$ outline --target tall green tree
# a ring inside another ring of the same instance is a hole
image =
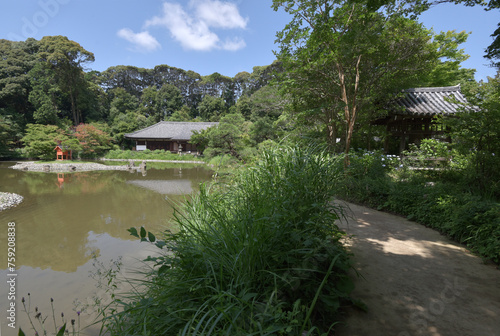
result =
[[[183,105],[183,97],[179,88],[178,88],[172,84],[163,84],[159,90],[153,86],[148,87],[143,90],[140,100],[140,111],[141,113],[155,122],[166,120],[176,111],[180,110]]]
[[[237,158],[240,158],[242,151],[245,147],[248,136],[248,125],[241,114],[235,113],[231,114],[228,114],[221,118],[219,125],[197,132],[195,131],[191,138],[191,142],[197,145],[200,151],[204,151],[205,155],[210,158],[220,155],[228,154]]]
[[[64,36],[45,36],[39,42],[39,48],[38,57],[50,67],[54,72],[58,81],[59,89],[67,95],[69,100],[72,119],[75,126],[85,120],[82,114],[82,110],[78,105],[78,99],[82,92],[87,89],[84,73],[84,67],[86,64],[94,61],[94,54],[86,50],[78,43],[70,40]]]
[[[219,121],[221,117],[226,114],[227,108],[224,100],[219,97],[217,98],[210,95],[205,95],[200,103],[197,108],[199,116],[205,121]]]
[[[430,72],[422,74],[422,82],[423,86],[433,87],[444,86],[451,86],[459,84],[465,84],[469,82],[474,82],[474,69],[461,68],[461,63],[468,59],[469,55],[465,54],[464,49],[460,49],[459,46],[467,41],[468,35],[465,31],[459,32],[454,31],[441,32],[433,36],[432,44],[436,49],[438,59]]]
[[[190,115],[190,111],[191,112],[188,106],[184,105],[183,104],[182,108],[176,111],[169,117],[168,116],[168,121],[191,121],[192,119]]]
[[[291,100],[294,113],[305,114],[303,119],[314,120],[324,126],[328,143],[332,149],[337,149],[337,137],[341,138],[344,151],[349,152],[355,126],[360,113],[369,113],[376,101],[416,82],[419,74],[430,70],[433,63],[436,59],[436,53],[430,46],[430,33],[419,24],[396,13],[390,8],[378,12],[371,11],[360,1],[328,0],[273,0],[273,8],[277,11],[280,7],[292,15],[291,21],[277,36],[280,50],[277,55],[286,73],[280,80],[283,91]]]
[[[10,157],[10,151],[12,143],[13,136],[12,133],[12,122],[8,117],[1,115],[0,116],[0,158]]]
[[[33,109],[32,105],[27,101],[31,86],[29,73],[36,63],[36,55],[38,51],[38,41],[32,38],[30,38],[23,42],[16,42],[0,39],[0,110],[4,110],[2,114],[9,115],[13,123],[13,127],[24,128],[25,124],[33,121],[32,117]]]
[[[457,118],[449,118],[443,121],[451,129],[452,145],[460,155],[466,158],[466,166],[463,176],[471,186],[479,187],[483,193],[488,192],[500,197],[500,81],[500,70],[494,78],[489,78],[489,82],[482,82],[467,95],[470,106],[464,106],[462,111],[457,114]]]
[[[34,106],[35,110],[33,114],[33,119],[37,124],[53,125],[57,125],[62,117],[62,106],[64,98],[64,95],[58,84],[55,72],[45,63],[37,63],[29,73],[32,89],[29,94],[29,102]]]
[[[180,90],[175,86],[171,84],[164,84],[158,91],[156,98],[157,114],[156,122],[168,119],[175,111],[180,110],[183,105],[183,98]]]
[[[132,112],[137,113],[139,106],[139,100],[134,96],[129,93],[123,88],[118,88],[111,90],[108,94],[108,96],[111,97],[110,109],[109,118],[109,122],[113,123],[118,116],[122,114],[126,114]]]
[[[500,69],[500,22],[499,22],[495,31],[491,35],[494,39],[492,43],[487,47],[485,57],[491,60],[496,68]],[[490,0],[487,5],[486,10],[496,10],[500,8],[500,0]]]

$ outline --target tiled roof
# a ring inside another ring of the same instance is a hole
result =
[[[189,141],[194,130],[199,131],[219,124],[216,122],[172,122],[162,121],[158,123],[146,128],[131,133],[125,134],[125,137],[131,139],[158,139],[181,140]]]
[[[467,99],[461,94],[460,85],[447,87],[437,87],[417,88],[404,90],[405,95],[401,98],[395,101],[396,105],[402,107],[405,114],[420,115],[420,116],[443,115],[450,115],[456,113],[459,108],[463,106],[459,104],[461,103],[467,104]],[[453,101],[460,103],[458,104],[454,103]]]

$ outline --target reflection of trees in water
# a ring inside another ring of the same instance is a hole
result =
[[[31,173],[23,172],[14,176],[18,181],[10,180],[10,189],[26,197],[26,203],[0,214],[0,222],[7,222],[15,218],[17,241],[17,265],[45,268],[50,268],[55,271],[74,272],[78,266],[83,265],[91,258],[92,249],[104,247],[94,246],[88,241],[90,231],[97,235],[106,233],[115,238],[126,240],[134,240],[126,230],[131,227],[145,226],[150,231],[156,232],[163,231],[173,211],[170,201],[179,202],[184,199],[185,195],[168,195],[168,201],[165,196],[151,190],[141,188],[125,182],[142,178],[140,174],[130,174],[126,172],[106,172],[83,172],[64,175],[64,183],[61,189],[58,184],[60,178],[58,174]],[[207,180],[211,176],[209,171],[200,172],[183,169],[181,173],[177,171],[160,171],[150,170],[144,179],[161,181],[169,177],[175,180],[190,180],[194,190],[198,190],[199,183]],[[7,242],[6,229],[0,232],[0,242]],[[6,254],[0,254],[0,263],[6,265]],[[2,171],[0,171],[0,180],[3,180]]]
[[[19,179],[19,183],[24,184],[31,195],[36,195],[58,193],[62,192],[66,194],[94,193],[112,187],[114,183],[117,184],[125,179],[115,172],[103,171],[105,172],[88,172],[66,173],[52,173],[30,172],[25,172]]]

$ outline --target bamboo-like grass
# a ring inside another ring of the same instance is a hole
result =
[[[149,258],[157,264],[142,282],[145,287],[121,299],[123,311],[103,321],[109,332],[119,335],[326,335],[338,321],[338,312],[342,305],[350,300],[349,294],[353,286],[346,272],[350,269],[349,256],[339,241],[343,234],[334,222],[343,217],[342,209],[331,201],[336,189],[338,173],[332,157],[316,148],[284,147],[265,152],[256,164],[237,172],[228,183],[203,186],[199,194],[188,201],[175,213],[175,221],[180,229],[175,233],[166,233],[161,242],[142,228],[140,236],[165,250],[161,257]],[[139,237],[136,230],[130,231]]]

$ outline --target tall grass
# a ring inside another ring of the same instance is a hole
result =
[[[188,202],[175,214],[175,221],[179,226],[179,232],[165,234],[160,242],[143,228],[130,230],[132,234],[163,248],[163,255],[149,259],[157,264],[142,282],[143,289],[129,294],[123,302],[123,311],[104,321],[109,332],[119,335],[325,335],[337,321],[339,309],[349,298],[353,285],[346,272],[350,269],[349,256],[339,241],[343,234],[333,222],[342,217],[342,209],[331,202],[337,183],[335,167],[330,156],[314,149],[283,148],[264,153],[261,160],[254,165],[235,174],[229,183],[202,187],[199,195]]]
[[[161,150],[148,150],[140,151],[120,150],[118,149],[109,151],[105,156],[106,159],[116,159],[129,160],[133,159],[138,160],[162,160],[175,161],[179,160],[188,161],[200,161],[195,155],[184,153],[181,155],[173,153],[169,151]]]

